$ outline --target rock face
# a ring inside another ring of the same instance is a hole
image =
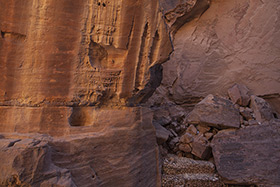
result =
[[[127,100],[135,95],[133,102],[140,102],[155,89],[156,85],[160,83],[160,79],[150,78],[152,76],[159,76],[160,68],[155,64],[159,64],[167,59],[172,49],[170,40],[160,10],[158,1],[142,1],[138,3],[130,0],[120,1],[116,0],[110,1],[101,0],[77,1],[62,1],[58,3],[53,0],[45,1],[23,2],[19,0],[11,1],[1,0],[0,28],[1,32],[0,42],[1,50],[0,54],[1,82],[0,103],[5,105],[34,106],[46,104],[55,105],[103,105],[109,102],[120,102],[119,99]]]
[[[280,48],[278,40],[280,36],[279,8],[280,4],[279,0],[263,0],[259,1],[243,0],[189,0],[46,0],[42,1],[0,0],[0,159],[0,186],[152,186],[161,186],[160,156],[159,150],[173,153],[179,156],[212,161],[210,143],[213,139],[214,155],[220,174],[232,183],[263,184],[260,179],[274,186],[279,184],[279,170],[278,121],[279,116],[272,108],[280,110],[280,94],[279,70]],[[174,158],[166,161],[164,168],[164,185],[173,185],[221,186],[222,184],[215,174],[213,164]],[[239,84],[230,89],[229,95],[233,103],[224,98],[226,91],[234,83],[244,83],[256,96],[249,97],[248,89]],[[216,135],[220,128],[239,128],[241,123],[241,130],[223,131]],[[200,173],[195,170],[198,165],[206,166],[207,171]],[[185,172],[185,166],[194,167],[193,173]],[[276,156],[267,161],[268,154],[276,151]],[[188,116],[188,110],[196,104],[194,109]],[[158,110],[155,113],[143,106]],[[258,165],[260,171],[252,173],[247,171],[255,171]],[[156,94],[148,101],[158,86]],[[270,106],[262,98],[271,101]],[[257,158],[252,153],[261,154]],[[164,102],[166,108],[161,108]]]
[[[210,4],[210,0],[172,0],[174,1],[166,0],[160,0],[160,4],[162,8],[164,15],[165,20],[170,30],[172,36],[187,22],[195,18],[200,16],[209,6]]]
[[[238,110],[234,108],[233,104],[228,100],[217,97],[210,94],[208,96],[195,106],[194,110],[188,115],[188,121],[189,123],[206,125],[221,128],[238,128],[240,125],[240,117],[239,112]]]
[[[0,131],[4,138],[0,139],[1,150],[0,175],[0,185],[63,186],[160,186],[160,173],[158,169],[159,161],[157,157],[156,136],[152,123],[150,112],[142,108],[127,107],[137,105],[146,101],[160,84],[162,77],[162,63],[166,61],[173,49],[170,34],[174,27],[182,26],[184,21],[200,15],[209,5],[208,1],[169,1],[145,0],[141,1],[133,0],[90,0],[86,1],[80,0],[12,1],[0,0],[0,110]],[[166,26],[164,14],[170,14],[174,9],[178,14],[173,25]],[[165,134],[161,137],[164,141],[169,137]],[[41,134],[34,137],[30,133],[37,133]],[[184,10],[178,13],[178,7]],[[22,133],[22,135],[12,134],[8,133]]]
[[[280,138],[279,134],[280,130],[280,121],[277,122],[272,122],[268,125],[253,126],[236,130],[228,130],[220,131],[214,138],[212,142],[213,155],[215,160],[215,163],[219,174],[230,182],[232,183],[251,184],[255,184],[269,186],[280,186],[280,179],[279,175],[280,171]]]
[[[158,164],[156,140],[153,128],[151,124],[151,117],[149,122],[149,117],[143,117],[140,115],[128,123],[110,124],[104,129],[92,133],[88,133],[57,137],[52,137],[48,135],[30,134],[2,134],[0,141],[0,155],[1,159],[0,170],[0,184],[6,184],[11,178],[16,177],[23,183],[33,186],[76,186],[80,187],[87,186],[160,186]]]
[[[163,78],[161,91],[167,90],[160,94],[179,104],[195,104],[205,97],[209,94],[220,95],[226,95],[228,89],[235,83],[241,83],[246,85],[255,95],[264,95],[275,108],[280,112],[280,87],[279,74],[280,70],[279,63],[280,51],[279,41],[280,35],[279,30],[280,24],[279,19],[279,12],[280,2],[276,0],[250,1],[249,0],[212,0],[210,7],[202,16],[182,26],[174,36],[174,51],[169,60],[163,66]]]

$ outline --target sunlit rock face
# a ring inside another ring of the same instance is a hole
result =
[[[23,122],[29,124],[39,120],[42,125],[60,123],[53,128],[61,128],[68,125],[68,118],[72,112],[77,113],[72,115],[76,116],[80,114],[79,110],[71,107],[84,106],[95,106],[110,107],[132,105],[145,101],[153,92],[160,83],[162,69],[160,65],[166,60],[172,50],[168,29],[165,24],[158,1],[99,1],[95,0],[85,1],[56,1],[52,0],[42,1],[16,1],[1,1],[1,7],[0,28],[1,32],[0,43],[1,48],[0,55],[0,65],[2,72],[0,76],[1,81],[0,86],[0,109],[5,122],[0,122],[4,132],[20,131],[24,128],[14,127]],[[38,128],[32,126],[32,132],[37,132]],[[46,121],[44,116],[48,116],[51,123]],[[50,108],[26,108],[29,107],[46,107]],[[27,127],[23,132],[28,132]]]
[[[144,1],[140,3],[136,1],[103,1],[92,0],[86,1],[56,1],[52,0],[42,1],[18,1],[1,1],[1,37],[0,41],[1,49],[1,86],[0,101],[6,105],[35,106],[44,104],[55,105],[102,105],[113,102],[119,104],[120,99],[126,100],[141,91],[149,81],[150,74],[149,69],[157,64],[161,63],[167,59],[171,50],[171,45],[168,33],[165,26],[159,6],[158,1]]]
[[[186,24],[180,28],[174,37],[174,53],[171,55],[170,60],[163,65],[163,79],[162,84],[164,89],[167,89],[166,95],[173,101],[179,104],[185,103],[190,104],[196,103],[209,94],[213,94],[226,95],[226,91],[235,83],[243,83],[255,94],[265,96],[272,105],[279,106],[280,80],[279,82],[280,62],[280,48],[279,44],[280,32],[279,11],[280,3],[276,0],[251,1],[247,0],[232,0],[228,1],[218,0],[212,0],[210,7],[201,17]]]
[[[166,61],[172,51],[171,32],[177,19],[189,13],[191,19],[203,11],[196,8],[200,1],[179,1],[175,3],[165,1],[164,5],[156,0],[55,0],[32,0],[28,1],[16,0],[0,0],[0,133],[0,153],[2,160],[0,164],[1,171],[5,171],[0,174],[0,185],[63,186],[160,186],[160,175],[158,153],[154,129],[152,125],[152,113],[147,109],[139,107],[132,107],[144,102],[151,96],[162,80],[162,63]],[[165,14],[177,9],[177,5],[183,7],[184,11],[179,13],[173,20],[171,25],[167,24]]]

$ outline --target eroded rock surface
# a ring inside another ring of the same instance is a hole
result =
[[[2,0],[1,5],[0,27],[1,33],[0,41],[1,51],[0,55],[1,61],[0,66],[2,70],[0,86],[1,90],[0,101],[1,105],[34,106],[46,104],[57,105],[103,105],[114,102],[120,103],[120,99],[127,99],[138,94],[142,90],[149,90],[141,93],[141,97],[134,98],[134,102],[139,102],[156,87],[154,82],[159,80],[150,79],[150,76],[158,76],[159,69],[155,73],[152,67],[165,61],[172,49],[168,31],[163,20],[158,1],[142,1],[138,3],[130,0],[122,1],[115,0],[111,1],[99,1],[95,0],[85,1],[60,1],[58,4],[55,0],[22,2],[18,0],[14,1],[8,1]]]
[[[232,105],[231,101],[211,95],[208,95],[208,96],[195,106],[194,110],[188,115],[188,119],[187,119],[189,123],[199,124],[216,127],[221,128],[239,128],[240,126],[240,118],[239,111]]]
[[[212,148],[216,166],[219,174],[230,182],[232,183],[247,184],[255,184],[269,186],[276,186],[280,185],[280,180],[279,176],[280,170],[280,135],[279,137],[280,129],[280,121],[275,121],[267,125],[252,126],[236,130],[228,130],[220,131],[214,138],[212,142]]]
[[[0,141],[0,155],[1,159],[0,170],[0,185],[14,176],[17,176],[20,182],[33,186],[61,186],[65,187],[100,186],[160,186],[160,172],[158,169],[158,157],[155,133],[151,123],[151,118],[148,117],[142,118],[140,114],[137,118],[132,117],[130,123],[120,122],[114,126],[109,124],[106,129],[96,130],[91,133],[78,134],[58,137],[53,137],[48,135],[32,134],[20,134],[16,133],[10,134],[2,134]]]
[[[171,152],[180,156],[213,161],[209,144],[214,137],[215,151],[220,174],[232,183],[263,184],[260,179],[274,186],[279,184],[278,175],[271,172],[279,173],[278,136],[278,114],[273,112],[272,108],[279,110],[279,81],[279,1],[275,0],[252,1],[248,0],[212,0],[210,9],[205,13],[210,4],[210,0],[142,0],[94,0],[28,1],[16,0],[10,1],[0,0],[0,132],[4,134],[0,136],[0,185],[41,186],[160,186],[160,161],[156,141],[160,144],[160,149]],[[169,171],[165,170],[164,185],[175,185],[222,186],[220,180],[214,173],[214,165],[208,162],[201,165],[210,171],[199,173],[194,169],[189,173],[184,170],[186,165],[191,167],[199,162],[175,158],[168,163]],[[240,87],[230,93],[231,100],[239,105],[234,107],[230,101],[214,96],[199,103],[188,117],[185,105],[191,108],[210,93],[217,95],[225,95],[227,89],[235,82],[244,83],[256,94],[271,102],[271,107],[258,97],[252,98],[250,108],[247,90]],[[129,107],[145,103],[161,83],[153,97],[146,106],[160,107],[153,121],[156,128],[152,126],[151,111],[146,109]],[[239,128],[241,123],[241,130],[223,131],[219,133],[217,128]],[[242,155],[234,147],[241,145]],[[276,156],[268,157],[268,153],[276,152]],[[160,108],[162,103],[167,103],[166,108]],[[249,173],[258,167],[261,171]],[[176,170],[175,176],[167,172]],[[256,158],[252,153],[261,154]],[[162,64],[170,58],[169,62],[162,66]],[[268,164],[268,170],[262,163]],[[247,154],[251,160],[247,161]]]
[[[195,104],[205,97],[209,94],[220,95],[226,95],[228,89],[235,83],[241,83],[246,85],[254,94],[266,97],[273,106],[280,112],[280,104],[279,100],[280,86],[279,77],[280,49],[279,42],[280,34],[279,29],[280,25],[279,18],[280,1],[276,0],[264,0],[260,1],[240,0],[212,0],[210,7],[201,17],[186,24],[180,28],[174,37],[174,53],[171,55],[170,60],[163,65],[163,79],[159,94],[168,99],[179,104]]]

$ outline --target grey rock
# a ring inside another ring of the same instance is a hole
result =
[[[170,148],[174,149],[173,148],[177,145],[175,144],[178,144],[179,140],[179,137],[176,137],[172,139],[169,143]]]
[[[156,132],[157,143],[160,145],[161,144],[165,143],[168,139],[171,134],[171,132],[167,130],[167,129],[163,127],[159,124],[157,123],[152,124],[154,125]]]

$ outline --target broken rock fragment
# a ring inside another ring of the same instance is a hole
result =
[[[182,137],[181,135],[180,142],[183,143],[187,144],[193,142],[193,136],[189,133],[185,133]]]
[[[240,108],[240,113],[247,121],[253,119],[253,115],[251,114],[253,114],[253,110],[251,108],[245,107],[247,108],[241,107]]]
[[[196,135],[197,133],[197,128],[193,125],[192,124],[187,128],[187,132],[193,135]]]
[[[216,127],[219,128],[239,128],[240,126],[240,116],[239,112],[230,101],[210,94],[204,99],[196,105],[194,109],[188,116],[188,121],[189,123],[198,124]]]
[[[204,134],[204,135],[207,140],[211,139],[213,137],[213,133],[208,132]]]
[[[199,132],[200,133],[204,134],[204,133],[208,132],[211,128],[207,126],[198,125],[197,128]]]
[[[245,85],[239,84],[235,84],[233,87],[228,90],[228,94],[230,98],[234,104],[239,104],[241,106],[247,106],[249,104],[250,100],[249,90]]]
[[[171,134],[171,132],[167,130],[167,129],[163,127],[159,124],[157,123],[152,124],[154,125],[156,132],[157,143],[160,145],[161,144],[162,144],[168,140],[168,139]]]
[[[251,98],[251,108],[253,109],[256,120],[261,123],[265,121],[269,121],[274,118],[272,109],[271,108],[269,104],[263,99],[254,95],[252,95]]]
[[[191,153],[196,156],[202,159],[208,159],[210,157],[211,153],[211,148],[208,144],[208,142],[206,138],[201,136],[197,136],[199,137],[196,137],[192,143],[191,142],[192,151]]]
[[[191,152],[192,149],[191,148],[189,144],[180,144],[179,146],[179,150],[180,150],[187,153]]]

